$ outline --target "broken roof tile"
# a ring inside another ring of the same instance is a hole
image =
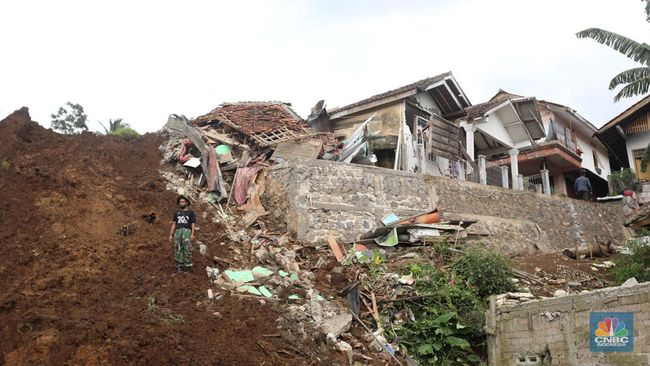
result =
[[[294,111],[293,111],[288,103],[278,102],[238,102],[234,103],[223,103],[209,113],[195,119],[192,123],[196,125],[201,125],[213,120],[222,120],[224,116],[229,122],[234,124],[238,130],[245,134],[250,134],[274,131],[283,127],[286,127],[292,130],[301,130],[308,127],[305,121]]]
[[[522,98],[522,96],[514,94],[509,93],[503,90],[504,89],[500,89],[491,99],[486,102],[467,107],[465,111],[467,115],[466,118],[469,121],[479,118],[483,117],[484,113],[499,105],[507,100],[518,98]]]

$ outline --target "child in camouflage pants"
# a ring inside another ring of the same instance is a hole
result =
[[[194,211],[188,209],[190,202],[186,197],[181,195],[177,198],[177,203],[182,210],[175,211],[173,215],[170,235],[169,240],[173,244],[175,260],[176,260],[177,272],[189,272],[192,266],[191,255],[191,243],[195,238],[195,232],[196,216]]]

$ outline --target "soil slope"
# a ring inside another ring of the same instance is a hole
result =
[[[165,190],[159,171],[161,136],[150,134],[131,140],[87,134],[70,136],[59,135],[31,121],[27,109],[22,108],[0,122],[0,306],[0,365],[278,365],[339,364],[340,358],[315,343],[287,344],[277,335],[278,305],[229,297],[212,303],[206,300],[207,279],[204,269],[208,261],[196,251],[194,273],[176,275],[168,235],[168,221],[175,204],[175,195]],[[199,221],[198,239],[208,246],[211,254],[227,256],[228,240],[222,233],[224,228],[201,219],[201,206],[194,204]],[[160,219],[150,225],[141,216],[154,211]],[[126,236],[120,233],[124,226],[136,231]]]

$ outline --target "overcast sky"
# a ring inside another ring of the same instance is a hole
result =
[[[29,106],[32,118],[49,127],[50,114],[68,101],[83,105],[89,117],[91,130],[101,129],[96,122],[121,117],[140,132],[159,130],[172,112],[193,117],[203,114],[225,101],[276,100],[291,102],[298,113],[305,117],[314,103],[323,98],[330,107],[342,105],[450,70],[474,105],[490,98],[498,89],[557,102],[572,107],[598,127],[640,98],[613,103],[614,92],[608,90],[609,79],[622,71],[637,65],[622,55],[589,39],[576,39],[575,32],[592,26],[607,29],[640,41],[650,41],[650,24],[646,23],[641,0],[491,0],[365,1],[120,1],[19,1],[0,2],[0,118],[23,106]]]

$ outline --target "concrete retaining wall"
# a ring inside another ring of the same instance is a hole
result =
[[[530,302],[510,307],[495,309],[493,299],[486,317],[489,365],[496,366],[532,364],[529,359],[536,358],[540,365],[567,365],[596,366],[619,365],[639,366],[650,364],[650,281],[633,287],[617,287],[598,290],[587,293]],[[590,331],[589,317],[591,312],[633,312],[634,351],[630,353],[606,353],[590,351]],[[551,314],[551,320],[545,313]]]
[[[414,215],[436,206],[445,210],[443,219],[475,219],[479,221],[469,229],[469,233],[479,235],[482,242],[510,254],[532,253],[539,249],[546,252],[611,238],[622,239],[625,235],[622,219],[622,207],[620,203],[593,203],[481,185],[442,177],[435,177],[374,167],[347,164],[318,160],[294,161],[273,167],[267,173],[266,193],[263,198],[266,208],[277,218],[286,221],[287,229],[295,234],[299,240],[310,242],[324,241],[330,232],[341,241],[353,241],[362,234],[376,227],[383,216],[391,212],[403,217]]]

